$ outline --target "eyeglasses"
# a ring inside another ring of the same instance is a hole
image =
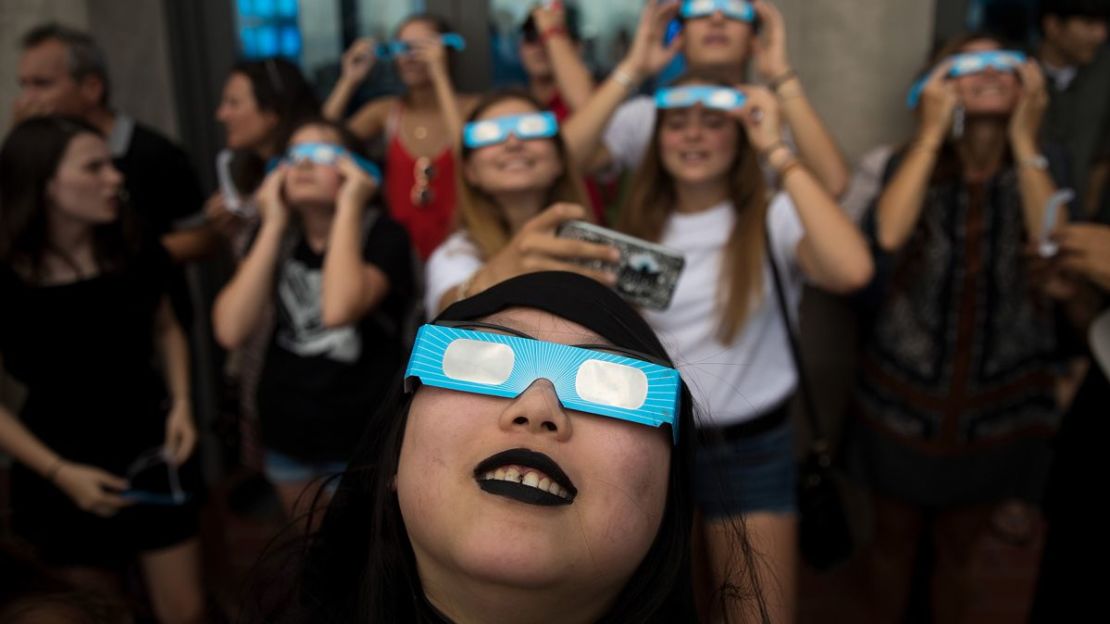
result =
[[[681,17],[685,19],[692,19],[709,16],[719,11],[727,18],[744,22],[751,23],[755,21],[756,13],[751,3],[743,0],[685,0],[682,5],[680,12]]]
[[[702,85],[698,86],[678,87],[659,90],[655,96],[656,107],[660,109],[689,108],[698,103],[707,108],[722,110],[732,110],[743,106],[746,101],[745,95],[739,90],[723,87]]]
[[[505,116],[468,123],[464,129],[464,145],[469,148],[479,148],[507,141],[511,134],[522,140],[549,138],[556,136],[559,128],[556,117],[549,111],[544,112]]]
[[[957,77],[979,73],[991,68],[1001,72],[1015,72],[1027,59],[1026,55],[1020,51],[1002,50],[992,50],[988,51],[961,53],[948,58],[952,63],[951,68],[948,72],[947,77]],[[913,85],[907,98],[907,106],[912,109],[916,108],[928,79],[930,75],[926,74]]]
[[[415,391],[414,379],[426,385],[468,393],[514,399],[525,391],[538,379],[546,379],[552,384],[560,402],[565,408],[653,427],[670,426],[675,444],[678,440],[678,422],[681,380],[676,369],[620,354],[605,351],[608,347],[597,345],[573,346],[510,335],[429,324],[420,327],[405,374],[405,389],[409,392]]]
[[[374,179],[376,183],[380,184],[382,179],[381,171],[375,164],[366,159],[339,146],[323,143],[306,143],[292,146],[287,152],[286,159],[292,164],[297,164],[301,162],[312,162],[318,164],[333,166],[344,156],[351,158],[357,166]]]
[[[411,52],[412,46],[410,42],[402,40],[393,40],[378,44],[375,50],[375,55],[381,59],[389,59],[405,55]],[[465,40],[460,34],[454,33],[446,33],[439,38],[444,47],[450,48],[460,51],[465,50],[466,46]]]
[[[430,183],[436,172],[432,161],[429,157],[423,156],[416,159],[413,172],[414,179],[414,183],[410,193],[410,200],[412,204],[418,207],[423,207],[429,205],[435,198],[434,190],[431,188]]]

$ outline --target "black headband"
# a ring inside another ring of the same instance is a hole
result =
[[[500,283],[473,297],[457,302],[443,311],[435,320],[453,321],[476,320],[513,307],[525,307],[539,309],[579,324],[595,332],[617,346],[647,354],[667,362],[672,362],[653,331],[639,314],[613,290],[592,279],[570,272],[543,272],[523,275]]]

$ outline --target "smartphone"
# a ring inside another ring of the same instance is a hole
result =
[[[583,221],[568,221],[558,228],[557,237],[574,239],[616,247],[620,252],[621,258],[618,264],[595,261],[584,263],[594,269],[613,271],[617,276],[615,290],[631,303],[652,310],[664,310],[669,306],[685,263],[684,257],[681,253],[657,244],[630,236]]]

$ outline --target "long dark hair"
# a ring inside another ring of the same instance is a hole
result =
[[[278,121],[269,139],[275,150],[283,149],[292,133],[307,120],[320,117],[320,101],[298,67],[285,58],[275,58],[239,61],[232,66],[228,76],[239,74],[248,79],[258,110],[276,114]],[[241,150],[236,153],[232,165],[232,173],[236,187],[242,194],[249,194],[258,187],[265,175],[267,162],[253,151]]]
[[[457,211],[460,224],[479,248],[484,258],[490,258],[506,246],[513,235],[502,210],[488,194],[470,184],[465,175],[463,165],[456,168],[456,181],[458,201]],[[554,181],[548,192],[544,206],[557,202],[565,202],[587,205],[588,199],[584,184],[571,160],[561,133],[553,138],[564,170]],[[475,121],[490,107],[507,100],[518,100],[529,104],[536,112],[544,111],[544,107],[531,95],[520,89],[507,89],[484,95],[478,102],[466,119],[465,124]],[[459,162],[465,163],[474,149],[465,146],[460,142]]]
[[[266,566],[294,587],[260,581],[248,609],[247,620],[271,622],[442,622],[426,599],[393,485],[412,398],[400,392],[400,379],[396,379],[394,396],[367,421],[365,433],[316,534],[277,556]],[[696,622],[698,618],[692,591],[691,535],[694,519],[693,464],[696,445],[692,398],[683,384],[679,425],[679,441],[672,454],[664,515],[653,543],[601,622],[610,623],[643,622],[650,623]],[[630,348],[669,363],[665,349],[644,321],[622,301],[613,302],[615,295],[590,298],[572,289],[563,289],[559,295],[566,299],[587,299],[630,339],[622,340],[609,336],[619,347]],[[750,555],[746,540],[741,539],[743,554]],[[300,570],[295,577],[288,571]]]
[[[43,280],[43,261],[49,251],[73,265],[68,250],[54,247],[48,232],[48,206],[47,187],[72,140],[83,133],[102,138],[101,133],[86,121],[75,117],[50,116],[29,119],[16,126],[10,133],[0,149],[0,263],[10,266],[32,281]],[[104,272],[122,268],[137,251],[140,242],[137,230],[127,207],[123,204],[119,218],[109,223],[94,227],[93,251],[98,270]]]

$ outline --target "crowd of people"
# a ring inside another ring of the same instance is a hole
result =
[[[1072,580],[1070,562],[1091,545],[1098,528],[1069,484],[1095,473],[1110,385],[1090,354],[1110,287],[1110,69],[1106,0],[1041,0],[1036,46],[988,32],[965,33],[943,43],[924,63],[908,101],[914,132],[865,156],[855,175],[811,101],[787,51],[788,24],[768,0],[685,0],[646,4],[624,57],[607,76],[594,77],[580,57],[575,25],[560,2],[538,5],[521,25],[519,52],[528,84],[482,94],[458,93],[450,68],[461,37],[437,15],[419,14],[403,19],[388,42],[358,40],[343,54],[341,77],[323,103],[295,64],[280,58],[241,61],[230,68],[216,112],[227,142],[215,163],[221,186],[205,200],[193,161],[175,143],[113,108],[105,57],[89,34],[55,24],[36,27],[21,40],[20,94],[0,152],[0,364],[26,390],[23,401],[0,404],[0,452],[10,457],[11,549],[3,564],[22,580],[0,588],[0,621],[126,622],[137,593],[153,621],[189,623],[219,619],[202,577],[200,514],[205,502],[188,338],[202,309],[238,391],[241,431],[261,452],[241,460],[272,484],[294,538],[267,551],[235,617],[257,622],[566,622],[793,622],[799,615],[798,431],[788,409],[805,374],[793,346],[806,287],[851,300],[865,330],[838,465],[868,495],[872,532],[855,554],[863,621],[903,622],[923,586],[933,621],[962,622],[988,591],[970,573],[973,545],[986,533],[1018,545],[1036,541],[1043,514],[1048,529],[1032,618],[1050,622],[1093,603],[1098,592]],[[564,226],[592,221],[684,259],[668,306],[639,307],[618,295],[622,251],[612,244],[563,236]],[[183,267],[228,256],[237,264],[210,306],[190,299]],[[404,92],[355,105],[355,95],[376,64],[394,62]],[[655,80],[681,54],[686,70],[675,80]]]

